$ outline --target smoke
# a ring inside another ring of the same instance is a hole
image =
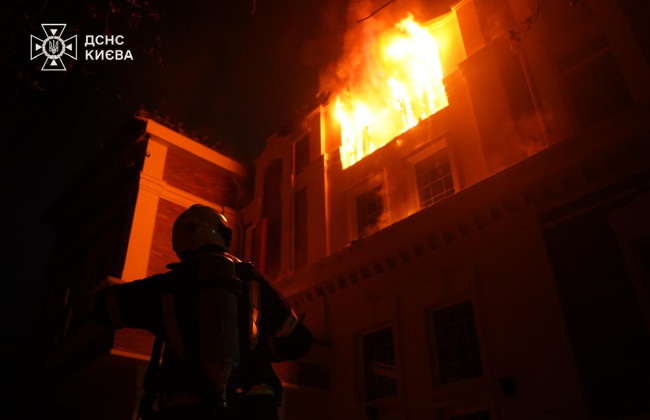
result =
[[[393,15],[393,5],[388,6],[371,18],[361,22],[357,22],[372,13],[374,4],[370,2],[357,2],[353,1],[349,4],[346,14],[346,26],[341,54],[336,62],[330,63],[320,75],[319,80],[320,93],[325,95],[339,92],[343,86],[351,87],[361,82],[357,79],[371,73],[365,70],[373,66],[372,59],[373,51],[376,47],[376,39],[382,31],[392,26],[397,20]]]
[[[338,94],[344,88],[354,91],[359,84],[368,84],[385,83],[378,63],[373,61],[377,54],[373,54],[378,46],[378,40],[381,34],[409,15],[413,15],[416,21],[426,21],[449,11],[449,5],[452,1],[444,0],[405,0],[393,1],[387,4],[388,0],[373,1],[361,0],[353,0],[348,3],[345,13],[344,33],[340,53],[337,60],[326,64],[319,76],[319,96],[325,97]]]

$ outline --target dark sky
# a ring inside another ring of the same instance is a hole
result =
[[[16,2],[0,6],[1,39],[0,63],[3,73],[1,84],[0,185],[2,197],[3,249],[2,335],[3,351],[7,349],[6,343],[19,341],[25,334],[38,301],[52,237],[40,217],[87,162],[141,106],[184,125],[185,129],[218,144],[219,149],[244,162],[252,160],[262,149],[265,137],[312,105],[318,89],[318,71],[337,58],[344,30],[346,0],[322,1],[258,0],[253,14],[254,1],[195,1],[163,0],[64,1],[44,0],[37,2]],[[134,61],[66,61],[68,72],[41,72],[42,60],[29,60],[29,34],[42,37],[41,23],[67,23],[66,34],[78,33],[79,59],[84,55],[83,35],[109,33],[124,36],[125,46],[133,52]]]

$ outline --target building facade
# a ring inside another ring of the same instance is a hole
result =
[[[80,299],[108,274],[124,282],[159,272],[175,258],[170,246],[171,224],[180,211],[197,202],[221,209],[236,228],[234,250],[260,267],[304,319],[316,338],[308,355],[299,362],[276,366],[286,388],[281,416],[286,419],[534,419],[643,418],[650,415],[648,376],[650,372],[650,109],[650,38],[643,17],[650,18],[648,8],[631,0],[566,1],[466,0],[449,4],[446,13],[418,17],[437,39],[447,105],[349,165],[334,101],[327,102],[287,128],[269,137],[250,177],[243,166],[150,120],[106,162],[133,162],[118,171],[102,171],[90,184],[97,195],[97,185],[109,185],[105,203],[87,198],[92,192],[79,188],[79,200],[102,210],[53,220],[66,244],[56,256],[52,290],[52,338],[58,340],[52,370],[76,350],[92,361],[60,394],[75,395],[91,375],[131,384],[121,388],[119,415],[126,419],[132,413],[152,338],[135,331],[85,332],[83,309],[76,326],[71,294]],[[74,245],[87,250],[86,265],[78,269],[66,262]],[[73,235],[64,229],[73,221],[86,220],[91,227]],[[101,184],[102,174],[123,174]],[[72,277],[84,280],[74,287],[65,282]],[[250,196],[242,191],[247,181],[252,184]],[[94,399],[84,410],[103,404]]]
[[[648,264],[648,127],[649,71],[646,48],[633,14],[647,13],[625,1],[580,2],[480,1],[461,1],[425,24],[437,40],[448,105],[350,166],[342,162],[343,146],[334,101],[327,102],[289,130],[271,136],[256,163],[254,201],[242,210],[244,255],[261,266],[302,314],[318,340],[303,362],[328,367],[328,393],[321,399],[331,418],[429,419],[640,418],[649,413],[643,376],[650,373],[644,352],[649,349]]]

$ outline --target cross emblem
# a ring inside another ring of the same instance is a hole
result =
[[[41,70],[46,71],[65,71],[66,69],[62,59],[62,55],[66,55],[76,60],[77,52],[77,35],[74,35],[69,38],[64,40],[61,36],[65,30],[66,24],[41,24],[43,30],[45,34],[45,39],[41,39],[31,34],[30,43],[30,59],[32,60],[45,54],[45,61]]]

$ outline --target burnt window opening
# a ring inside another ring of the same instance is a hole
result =
[[[374,232],[379,228],[379,224],[384,211],[383,196],[382,198],[381,186],[377,186],[357,196],[356,201],[357,224],[359,237],[364,237]]]
[[[438,370],[440,385],[481,376],[483,371],[473,311],[472,304],[469,300],[434,311],[432,315]]]
[[[296,192],[294,198],[294,259],[295,269],[299,269],[305,266],[307,262],[308,237],[307,232],[307,188],[303,188]]]
[[[449,160],[446,151],[444,149],[415,164],[415,169],[417,184],[420,207],[423,208],[431,205],[455,193],[452,174]]]
[[[392,326],[385,328],[362,335],[361,339],[363,364],[363,391],[364,401],[368,402],[397,395],[397,366],[394,346]]]
[[[294,148],[294,174],[300,174],[308,164],[310,160],[310,155],[309,132],[295,143]]]

